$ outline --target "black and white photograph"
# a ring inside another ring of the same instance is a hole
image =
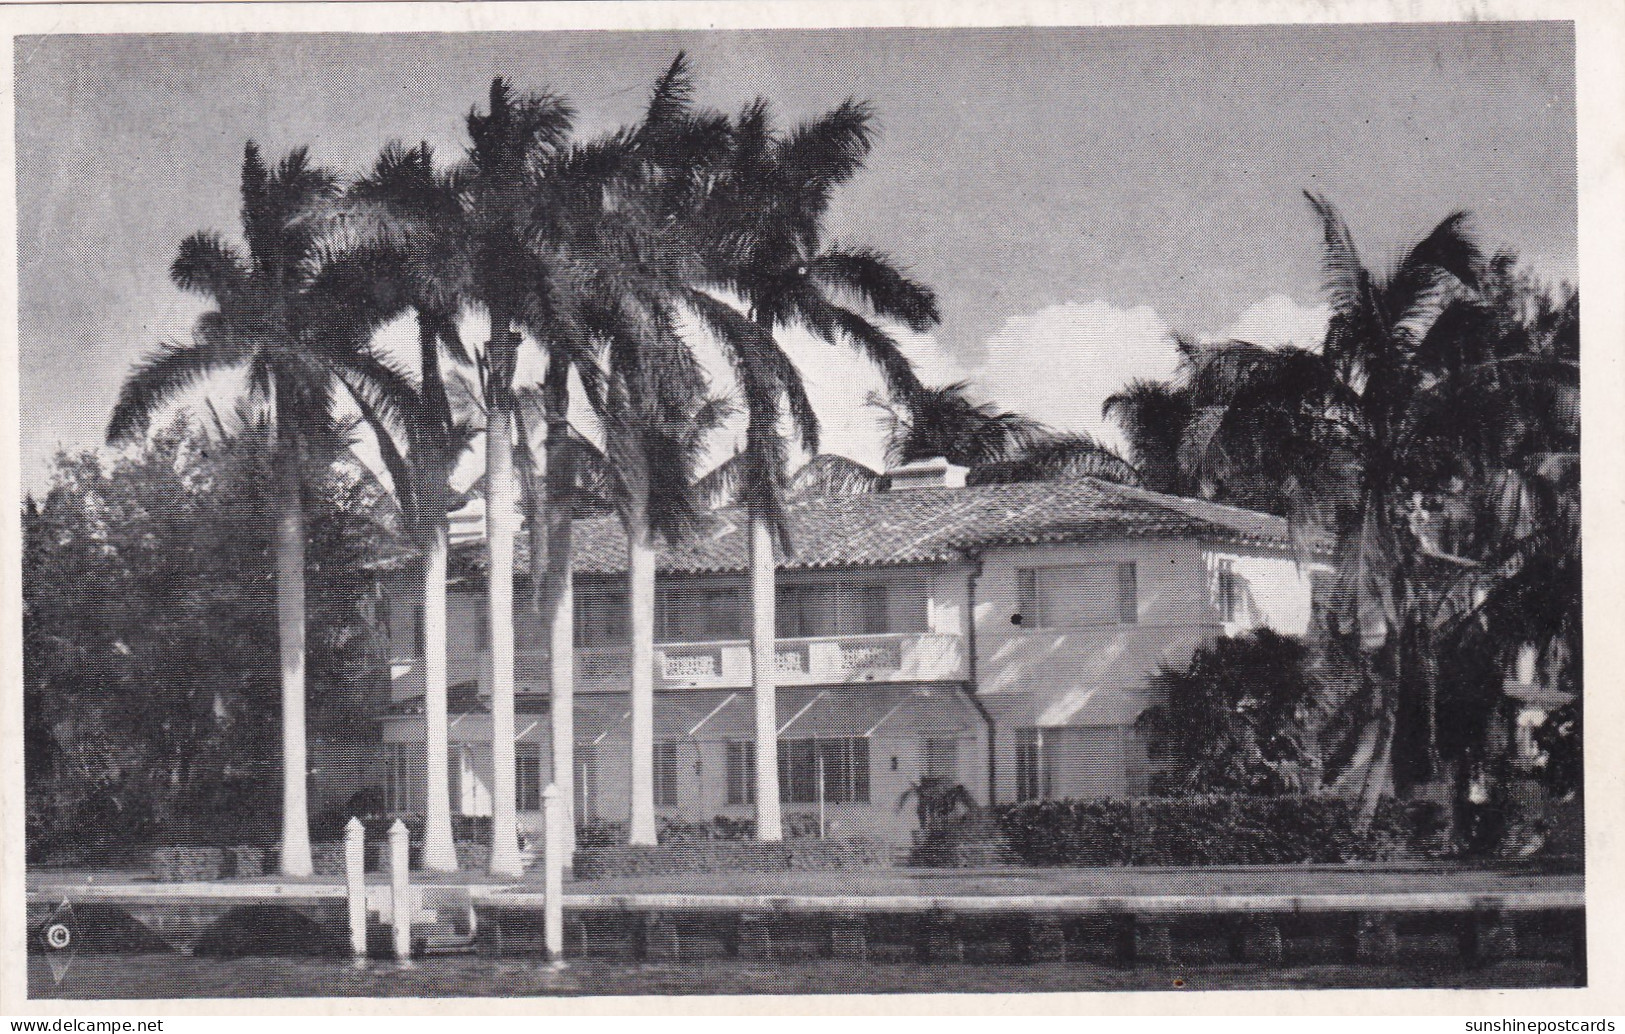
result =
[[[675,3],[634,28],[573,28],[559,17],[418,30],[408,5],[371,5],[366,31],[230,31],[125,25],[14,33],[17,602],[6,760],[18,973],[26,1004],[205,1000],[687,997],[1298,991],[1537,991],[1606,983],[1587,936],[1586,653],[1581,542],[1581,178],[1576,20],[1350,20],[1289,23],[724,27]],[[1619,290],[1588,265],[1587,293]]]

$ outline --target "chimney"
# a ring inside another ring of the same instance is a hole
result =
[[[894,468],[887,472],[890,479],[890,491],[894,492],[925,488],[965,488],[968,468],[950,463],[946,458],[940,456],[917,461]]]

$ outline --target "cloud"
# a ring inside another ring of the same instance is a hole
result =
[[[1231,326],[1215,337],[1222,339],[1237,339],[1274,347],[1290,344],[1317,350],[1323,342],[1331,308],[1324,304],[1303,306],[1283,294],[1273,294],[1242,311]]]
[[[1010,319],[987,343],[984,361],[969,374],[978,393],[1004,408],[1019,410],[1060,430],[1084,431],[1109,445],[1122,449],[1123,443],[1118,427],[1100,414],[1105,399],[1135,378],[1165,378],[1174,373],[1179,359],[1168,322],[1148,305],[1124,309],[1102,300],[1051,305],[1035,313]]]

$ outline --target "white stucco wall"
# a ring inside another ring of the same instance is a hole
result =
[[[1155,699],[1147,682],[1158,669],[1185,665],[1196,648],[1223,634],[1235,635],[1263,625],[1294,636],[1304,634],[1311,616],[1311,576],[1286,550],[1209,545],[1193,540],[1121,540],[1086,544],[1053,544],[993,549],[986,552],[976,592],[977,694],[995,720],[996,797],[1013,801],[1016,790],[1016,736],[1021,727],[1045,728],[1053,796],[1109,796],[1144,792],[1148,770],[1144,744],[1132,726],[1139,713]],[[1027,568],[1129,562],[1136,564],[1137,621],[1035,629],[1028,615],[1021,626],[1011,621],[1022,610],[1017,571]],[[1229,561],[1244,603],[1234,622],[1223,622],[1218,606],[1218,572],[1222,562]]]

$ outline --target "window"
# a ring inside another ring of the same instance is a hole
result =
[[[1137,572],[1135,562],[1128,562],[1022,569],[1017,572],[1018,606],[1024,628],[1062,628],[1106,624],[1138,622]]]
[[[1227,559],[1219,561],[1217,570],[1216,605],[1222,621],[1229,623],[1240,621],[1242,612],[1242,587],[1235,571],[1233,561]]]
[[[928,627],[928,595],[923,580],[861,583],[841,581],[784,585],[779,587],[777,598],[777,635],[782,638],[802,638],[881,634],[897,632],[925,632]]]
[[[420,657],[424,656],[425,640],[425,615],[423,603],[419,602],[413,606],[413,619],[411,645],[411,657]]]
[[[662,740],[654,743],[654,804],[658,807],[676,807],[678,794],[678,742],[673,740]]]
[[[732,805],[753,805],[756,800],[756,742],[747,740],[727,741],[727,804]]]
[[[1016,797],[1018,801],[1025,801],[1043,799],[1049,796],[1049,775],[1042,730],[1034,727],[1016,729]]]
[[[745,603],[742,591],[738,587],[726,586],[699,587],[679,584],[660,586],[657,596],[656,632],[658,641],[670,643],[727,641],[745,638]]]
[[[423,795],[417,792],[422,788],[426,759],[426,753],[424,744],[392,743],[387,746],[385,758],[386,766],[386,807],[391,812],[409,812],[417,810],[416,799]]]
[[[788,803],[816,803],[822,800],[829,804],[869,803],[869,741],[865,738],[786,740],[780,742],[779,764],[782,801]]]
[[[539,743],[516,743],[516,808],[520,811],[540,811],[542,806],[542,767]]]
[[[949,784],[959,783],[958,744],[957,739],[942,739],[932,738],[924,741],[921,774],[923,778],[940,780]]]
[[[605,586],[584,585],[578,586],[575,596],[575,647],[580,648],[616,646],[629,642],[628,603],[625,591]]]

